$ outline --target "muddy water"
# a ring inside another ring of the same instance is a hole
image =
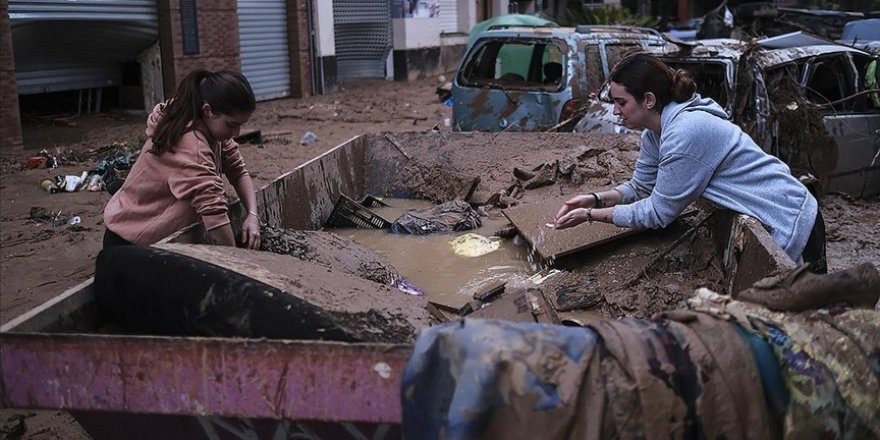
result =
[[[542,268],[539,264],[533,263],[529,255],[527,243],[517,240],[502,240],[500,249],[479,257],[467,257],[456,255],[450,243],[456,237],[470,232],[489,237],[510,223],[502,216],[494,219],[481,217],[483,223],[480,229],[472,231],[417,236],[404,234],[391,234],[383,230],[355,229],[334,229],[333,232],[350,238],[362,245],[369,247],[389,260],[404,278],[424,291],[431,301],[457,308],[462,306],[473,297],[474,292],[484,289],[498,280],[506,280],[513,274],[530,275]],[[398,199],[383,199],[390,207],[370,208],[388,221],[395,221],[405,210],[424,208],[434,205],[430,201]]]

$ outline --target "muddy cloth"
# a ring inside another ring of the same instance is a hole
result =
[[[880,309],[823,310],[798,313],[774,312],[758,305],[733,300],[728,296],[701,289],[689,302],[690,308],[735,321],[744,328],[767,341],[773,350],[781,370],[790,398],[784,420],[784,438],[795,439],[880,438],[880,337]]]
[[[423,235],[438,232],[447,232],[471,230],[479,228],[481,224],[478,213],[466,202],[459,200],[454,200],[442,204],[427,208],[408,211],[395,220],[390,229],[392,233]]]
[[[426,439],[487,439],[716,438],[771,438],[759,377],[748,346],[729,323],[706,316],[686,315],[685,322],[633,320],[603,322],[589,328],[471,319],[426,329],[419,336],[403,377],[402,389],[404,437]]]

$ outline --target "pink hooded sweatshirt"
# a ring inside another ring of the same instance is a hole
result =
[[[160,155],[152,154],[152,136],[158,122],[163,116],[166,103],[159,103],[148,118],[146,133],[147,139],[138,158],[119,191],[112,196],[105,208],[103,218],[107,228],[129,242],[141,245],[152,244],[201,219],[207,231],[228,224],[227,205],[222,177],[224,173],[233,185],[248,174],[236,143],[232,140],[211,144],[201,132],[192,130],[185,133],[174,148],[174,152],[167,151]]]

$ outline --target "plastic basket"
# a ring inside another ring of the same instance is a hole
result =
[[[339,228],[351,227],[369,229],[386,229],[391,227],[391,222],[374,213],[366,207],[351,199],[344,195],[340,195],[324,227]]]

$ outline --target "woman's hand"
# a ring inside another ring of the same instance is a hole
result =
[[[573,197],[566,201],[559,210],[554,218],[556,221],[556,225],[560,225],[560,219],[571,211],[578,208],[590,208],[594,206],[595,202],[593,196],[588,194],[586,195],[581,195]]]
[[[593,222],[589,211],[593,208],[574,208],[555,220],[554,229],[563,229],[573,227],[587,221]]]
[[[259,249],[261,240],[259,220],[255,215],[247,214],[242,222],[242,241],[245,247],[249,249],[257,250]]]

